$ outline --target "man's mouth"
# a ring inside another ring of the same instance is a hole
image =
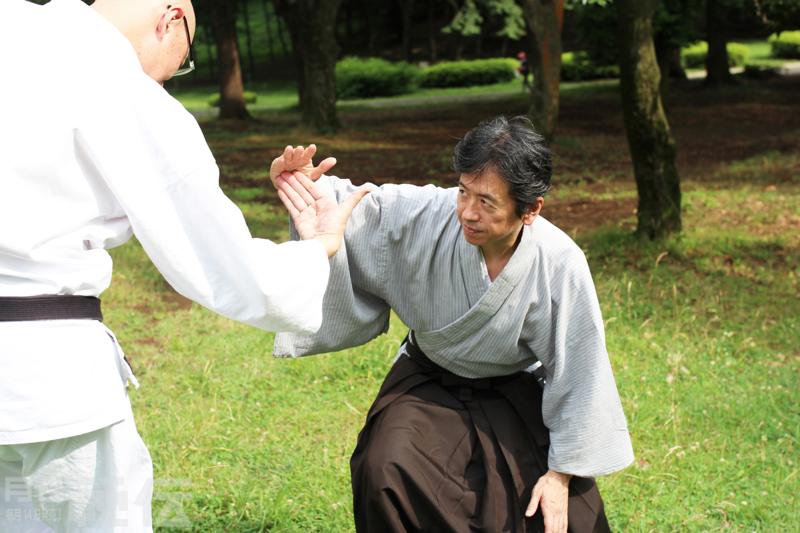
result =
[[[471,227],[464,224],[463,228],[464,232],[468,235],[475,235],[481,232],[479,230]]]

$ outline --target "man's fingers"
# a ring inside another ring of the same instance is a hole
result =
[[[287,180],[297,193],[301,195],[308,204],[312,204],[322,196],[317,189],[316,185],[303,174],[299,172],[294,172],[291,177]]]
[[[538,508],[541,497],[542,490],[541,490],[539,485],[537,484],[534,488],[532,492],[532,497],[530,502],[525,512],[525,517],[532,517],[536,512]]]
[[[296,218],[300,213],[295,207],[291,201],[283,191],[279,189],[277,193],[281,201],[284,205],[292,218]]]
[[[323,195],[313,181],[304,174],[298,172],[294,174],[294,176],[313,198],[316,200],[322,197]]]
[[[293,169],[299,164],[302,158],[305,151],[304,147],[302,146],[297,146],[298,147],[295,147],[292,156],[293,154],[293,158],[292,160],[294,165]]]
[[[306,147],[302,156],[304,160],[308,160],[310,162],[313,158],[316,153],[317,149],[316,145],[315,144],[311,144],[307,147]]]
[[[337,161],[334,157],[329,157],[324,160],[317,166],[312,169],[310,177],[314,182],[322,175],[328,172],[332,167],[336,165]]]
[[[365,187],[361,187],[355,191],[342,203],[340,207],[341,211],[340,210],[341,215],[345,218],[349,218],[349,217],[353,210],[357,205],[365,196],[371,192],[371,190]]]
[[[314,202],[307,202],[296,189],[288,180],[279,179],[277,183],[278,190],[283,193],[298,211],[302,211]]]

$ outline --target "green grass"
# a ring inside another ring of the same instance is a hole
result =
[[[643,242],[630,236],[633,214],[576,235],[589,258],[604,316],[609,351],[634,442],[637,463],[624,471],[598,480],[614,531],[780,531],[792,529],[800,502],[799,456],[800,416],[797,400],[800,371],[800,153],[794,147],[764,151],[684,169],[684,234],[661,243]],[[136,243],[113,250],[116,277],[105,297],[107,321],[130,356],[142,387],[132,395],[138,426],[153,456],[156,476],[155,515],[158,530],[212,531],[352,532],[348,462],[359,428],[406,330],[394,316],[389,333],[358,349],[298,360],[276,360],[271,357],[272,334],[242,326],[175,297]],[[284,213],[263,189],[263,160],[236,166],[229,161],[246,145],[263,143],[257,131],[210,130],[216,156],[235,180],[223,186],[241,207],[254,234],[278,240],[287,238]],[[610,162],[593,186],[580,182],[559,184],[553,201],[631,201],[636,189]],[[591,144],[604,141],[565,123],[568,133],[556,145],[556,152],[573,154],[601,152],[628,165],[618,141],[613,149]],[[565,94],[565,108],[580,99],[610,101],[607,83]],[[365,144],[360,151],[377,151],[386,162],[393,148]],[[775,142],[796,142],[795,132],[783,130]],[[748,139],[747,132],[730,131],[736,144]]]

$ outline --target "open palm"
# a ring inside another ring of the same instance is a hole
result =
[[[333,197],[324,195],[307,176],[299,172],[293,174],[285,173],[278,176],[275,181],[279,197],[289,212],[300,238],[304,240],[313,238],[321,241],[325,247],[330,257],[338,250],[348,218],[359,201],[370,191],[366,188],[358,189],[340,205],[336,201]]]

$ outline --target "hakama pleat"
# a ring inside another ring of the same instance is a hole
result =
[[[538,532],[544,530],[541,509],[531,518],[524,517],[534,484],[547,471],[548,431],[541,417],[541,390],[532,375],[524,372],[498,378],[468,379],[459,377],[443,369],[423,356],[401,356],[389,372],[369,412],[351,460],[355,523],[357,532],[381,533],[415,531],[434,532]],[[572,477],[568,511],[569,532],[609,532],[601,497],[593,479]]]

